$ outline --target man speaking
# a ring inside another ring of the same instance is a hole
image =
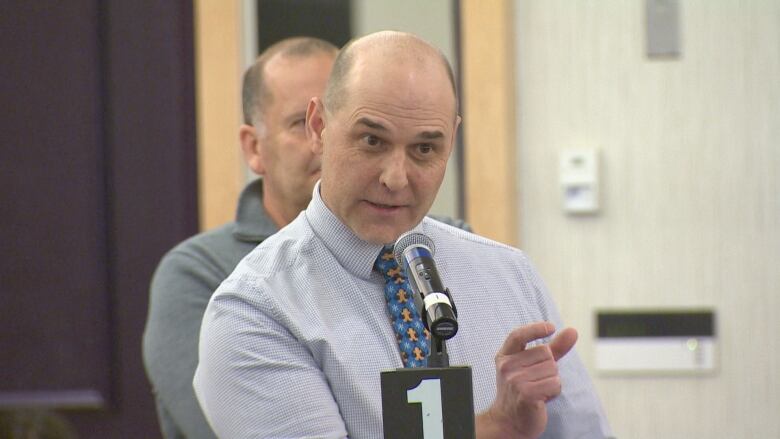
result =
[[[442,182],[460,119],[451,67],[438,50],[413,35],[384,31],[351,42],[337,56],[323,99],[313,98],[308,107],[306,127],[313,151],[322,157],[321,179],[306,210],[288,226],[253,250],[219,288],[206,309],[201,332],[200,359],[194,383],[198,399],[217,435],[228,438],[305,437],[381,438],[382,434],[380,371],[424,365],[430,342],[414,306],[410,305],[398,267],[386,265],[392,257],[392,242],[411,229],[428,236],[435,243],[437,267],[458,307],[458,334],[447,343],[451,364],[472,367],[477,438],[604,438],[610,432],[592,384],[573,347],[578,336],[573,328],[564,329],[556,308],[533,267],[521,251],[425,218]]]

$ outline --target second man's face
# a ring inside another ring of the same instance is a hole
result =
[[[320,176],[320,157],[313,153],[304,128],[307,104],[312,97],[322,95],[333,63],[333,56],[328,54],[318,54],[313,56],[303,57],[278,57],[269,61],[266,67],[266,83],[272,95],[272,100],[263,113],[263,126],[258,134],[262,143],[261,150],[265,170],[263,182],[266,192],[273,191],[287,204],[295,206],[297,211],[303,210],[308,205],[314,185]]]

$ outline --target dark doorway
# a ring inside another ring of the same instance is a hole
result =
[[[352,36],[351,21],[351,0],[261,0],[257,2],[258,32],[258,47],[259,53],[274,43],[284,38],[296,36],[308,36],[320,38],[340,47],[347,43]]]

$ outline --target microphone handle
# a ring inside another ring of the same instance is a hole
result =
[[[423,299],[425,311],[426,321],[429,330],[435,335],[445,340],[453,337],[457,333],[458,326],[456,314],[452,306],[450,298],[449,291],[445,289],[444,293],[435,292],[426,295]]]
[[[425,314],[424,322],[428,330],[435,336],[445,340],[453,337],[458,330],[457,315],[448,289],[444,287],[438,273],[431,253],[427,247],[419,246],[411,246],[403,251],[405,263],[404,267],[415,295],[415,302],[421,315]],[[424,301],[421,308],[417,295]]]

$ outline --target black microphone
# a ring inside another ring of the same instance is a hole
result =
[[[414,293],[415,304],[419,312],[425,315],[423,321],[427,329],[434,335],[444,340],[451,339],[458,331],[457,312],[448,289],[444,287],[437,271],[433,258],[435,249],[433,241],[427,236],[418,232],[411,231],[403,234],[397,240],[394,246],[394,255],[398,264],[405,272]]]

